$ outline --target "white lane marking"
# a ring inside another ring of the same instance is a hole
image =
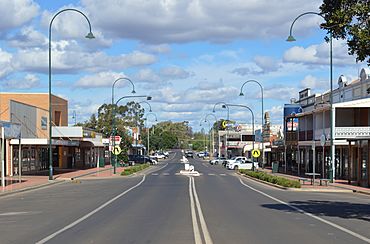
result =
[[[152,173],[153,177],[154,176],[160,175],[157,173]]]
[[[193,230],[195,242],[195,244],[202,244],[202,240],[200,234],[199,228],[197,220],[195,207],[193,194],[192,187],[192,177],[189,177],[189,191],[190,203],[192,220]]]
[[[167,176],[171,174],[168,173],[163,173],[163,175]]]
[[[227,175],[223,173],[221,174],[219,175],[221,176],[225,176]]]
[[[209,176],[214,176],[216,174],[212,173],[208,173]]]
[[[0,216],[7,216],[22,215],[30,213],[28,212],[6,212],[4,213],[0,213]]]
[[[134,189],[141,185],[145,180],[146,176],[144,175],[142,179],[139,183],[125,191],[121,193],[115,197],[105,203],[89,213],[80,218],[68,225],[50,235],[37,242],[36,243],[36,244],[40,244],[45,243],[63,232],[73,227],[86,219],[94,214],[98,212],[113,202],[129,192]]]
[[[370,239],[357,233],[345,228],[341,226],[324,219],[303,210],[290,204],[276,198],[256,189],[246,184],[239,178],[240,183],[245,186],[256,192],[257,192],[275,201],[285,205],[297,211],[298,212],[313,218],[324,223],[329,225],[342,231],[351,235],[368,243],[370,243]]]
[[[192,185],[193,189],[194,196],[196,204],[198,210],[198,214],[200,222],[204,237],[205,241],[206,244],[212,244],[213,242],[211,238],[208,230],[207,225],[205,221],[201,207],[196,190],[195,186],[194,177],[191,177],[191,179],[193,183]]]
[[[203,165],[204,166],[208,168],[209,167],[206,163],[202,163]]]

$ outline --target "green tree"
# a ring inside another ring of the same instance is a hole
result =
[[[355,54],[357,61],[366,61],[370,67],[370,0],[324,0],[320,8],[321,15],[324,17],[325,21],[321,26],[321,28],[328,30],[328,34],[331,30],[333,38],[338,38],[347,40],[349,54]]]

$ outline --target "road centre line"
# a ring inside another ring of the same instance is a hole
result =
[[[333,227],[353,236],[364,241],[368,243],[370,243],[370,239],[364,236],[345,228],[341,226],[324,219],[301,209],[283,201],[254,188],[250,186],[243,182],[241,178],[239,178],[240,183],[246,187],[262,195],[275,201],[285,205],[295,210],[300,213],[313,218],[317,220]]]
[[[89,213],[76,220],[70,224],[57,231],[37,242],[35,243],[37,244],[41,244],[45,243],[67,230],[75,226],[83,221],[89,217],[93,215],[112,203],[129,192],[140,186],[145,180],[147,175],[143,174],[143,177],[140,182],[123,192],[118,195],[92,211]],[[152,172],[158,171],[164,168],[169,164],[167,162],[165,165],[154,171]]]
[[[195,185],[194,177],[191,177],[193,192],[196,205],[198,210],[198,214],[205,241],[206,244],[212,244],[213,242],[210,236],[204,217],[201,207],[196,190]]]
[[[189,177],[189,193],[191,212],[192,222],[195,244],[202,244],[202,240],[200,234],[200,232],[197,220],[193,194],[192,187],[192,177]]]

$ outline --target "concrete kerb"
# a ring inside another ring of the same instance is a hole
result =
[[[58,184],[65,183],[65,180],[54,180],[52,181],[48,181],[48,183],[41,184],[27,187],[14,190],[8,191],[0,192],[0,197],[3,197],[11,195],[28,191],[44,188],[49,186]]]
[[[75,179],[90,175],[95,174],[100,172],[109,171],[107,170],[112,170],[112,168],[106,168],[108,169],[98,170],[100,171],[91,172],[79,175],[74,177],[69,178],[65,178],[63,179],[75,180]]]
[[[288,191],[305,192],[317,192],[336,193],[353,193],[353,190],[345,189],[333,189],[307,188],[293,188],[285,187],[275,184],[248,176],[249,175],[242,174],[239,172],[237,172],[237,174],[245,177],[251,180],[257,181],[257,182],[271,186],[279,189]]]

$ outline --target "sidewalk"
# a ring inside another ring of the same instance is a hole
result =
[[[119,177],[121,172],[124,170],[124,167],[116,167],[116,174],[113,174],[113,167],[110,165],[106,165],[105,167],[101,168],[78,169],[72,171],[60,172],[54,175],[54,181],[49,181],[49,175],[29,175],[23,176],[20,183],[18,176],[8,177],[5,178],[5,187],[0,187],[0,195],[7,195],[14,192],[19,192],[30,189],[33,189],[62,182],[65,181],[78,179],[83,177],[85,179],[95,179],[102,178]]]
[[[349,185],[347,181],[343,180],[338,180],[334,182],[336,183],[330,183],[329,182],[327,186],[323,185],[320,185],[320,181],[316,178],[313,186],[309,183],[301,184],[301,188],[303,191],[307,191],[328,192],[355,192],[370,195],[370,188],[367,188],[353,185]],[[293,180],[297,180],[302,177],[297,176],[280,173],[275,173],[273,174],[271,169],[265,169],[267,168],[263,169],[258,169],[261,171],[278,176]]]

